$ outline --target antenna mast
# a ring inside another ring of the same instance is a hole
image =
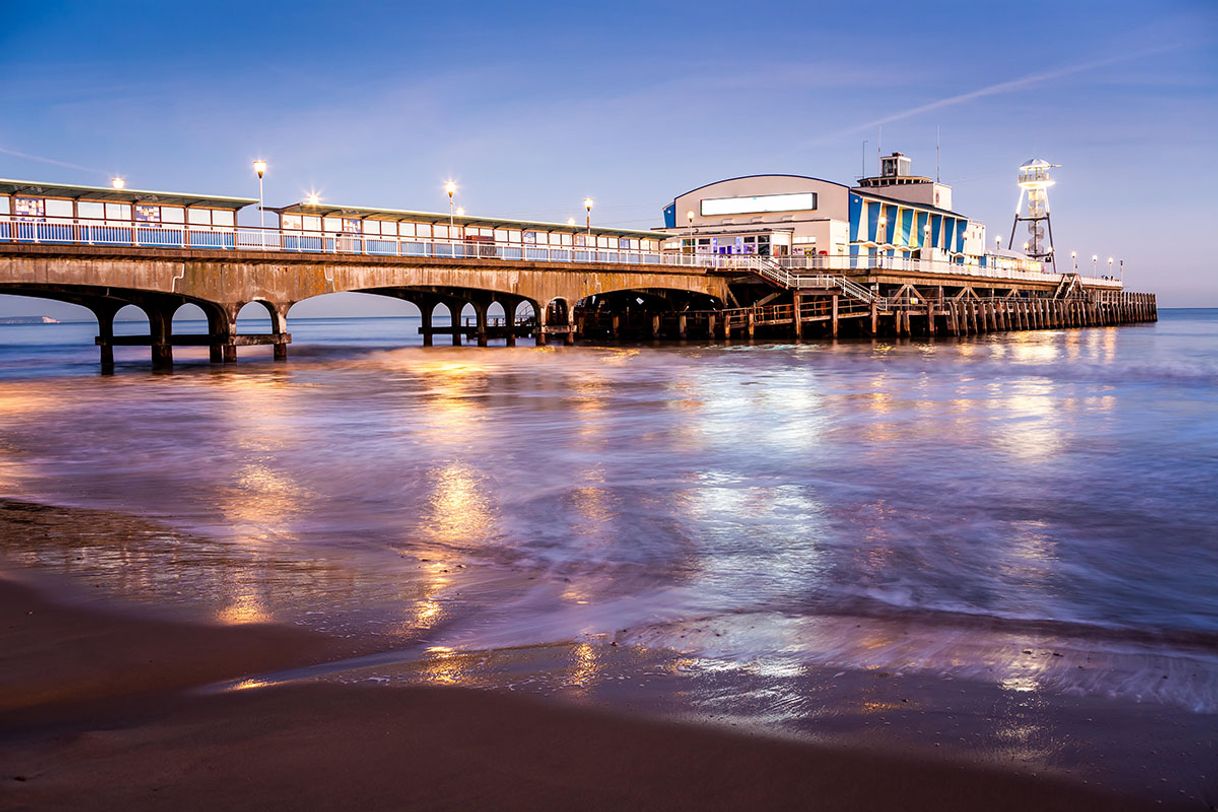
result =
[[[940,127],[936,126],[936,174],[935,179],[936,183],[940,182],[941,158],[941,137]]]

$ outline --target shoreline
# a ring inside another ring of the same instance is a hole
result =
[[[93,808],[236,808],[285,804],[373,808],[623,808],[794,808],[815,799],[827,809],[994,809],[1165,808],[1148,799],[1111,794],[1078,782],[868,746],[813,743],[613,712],[602,708],[458,687],[303,684],[204,695],[186,690],[210,682],[330,658],[351,645],[278,625],[217,627],[147,619],[52,603],[31,588],[0,579],[1,645],[6,707],[0,714],[0,775],[16,808],[59,808],[87,803]]]

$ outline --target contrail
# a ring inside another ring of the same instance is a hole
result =
[[[893,113],[881,118],[841,130],[806,143],[811,144],[821,143],[855,133],[868,131],[883,125],[917,116],[929,112],[969,102],[977,99],[1020,90],[1043,82],[1175,49],[1181,46],[1170,45],[1063,67],[1002,82]]]
[[[104,175],[105,173],[100,170],[50,158],[25,153],[0,146],[0,154],[8,155],[22,159],[91,173],[93,174]]]

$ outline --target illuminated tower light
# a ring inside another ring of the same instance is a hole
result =
[[[1021,221],[1027,223],[1028,239],[1025,245],[1025,253],[1031,257],[1053,265],[1056,271],[1048,194],[1048,188],[1056,183],[1048,171],[1059,166],[1035,157],[1019,167],[1018,183],[1020,190],[1009,245],[1014,245],[1016,228]]]

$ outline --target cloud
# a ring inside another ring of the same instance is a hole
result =
[[[1001,82],[892,113],[880,118],[836,131],[806,142],[806,146],[823,143],[861,132],[866,132],[886,124],[911,118],[930,112],[963,104],[983,98],[1022,90],[1045,82],[1176,49],[1183,46],[1169,45],[1062,67]]]
[[[57,166],[100,175],[107,174],[101,170],[51,158],[31,154],[13,150],[0,146],[0,154],[12,156],[24,160]]]

